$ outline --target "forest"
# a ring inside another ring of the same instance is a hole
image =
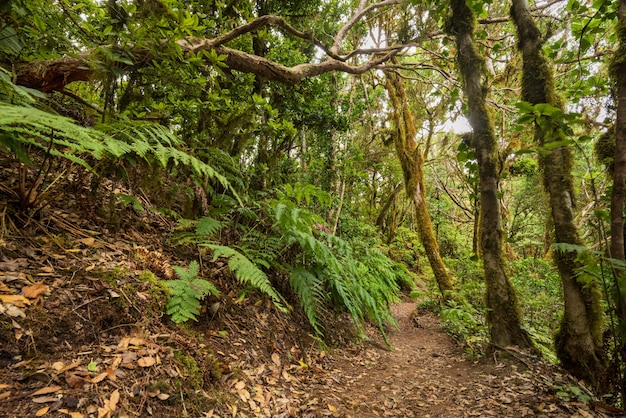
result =
[[[513,0],[506,2],[467,0],[4,0],[0,6],[0,367],[0,415],[96,417],[155,416],[342,416],[623,416],[626,405],[626,255],[624,209],[626,194],[626,0]],[[439,370],[407,369],[396,386],[372,382],[338,400],[330,389],[358,368],[394,370],[434,361],[452,361],[458,373],[436,391]],[[470,400],[449,389],[446,384],[467,388],[485,387],[483,398]],[[367,399],[372,388],[385,399],[376,407],[354,399]],[[501,380],[500,393],[478,378],[490,374]],[[430,354],[420,361],[405,352],[420,349]]]

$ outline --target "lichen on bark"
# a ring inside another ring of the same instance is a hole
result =
[[[523,347],[532,347],[532,342],[521,326],[521,316],[514,288],[506,275],[503,257],[503,237],[498,192],[497,145],[492,117],[486,103],[487,90],[481,81],[484,74],[484,59],[479,52],[473,40],[475,23],[475,16],[464,0],[451,0],[452,15],[447,24],[447,31],[456,38],[457,60],[463,80],[463,86],[468,106],[467,116],[473,131],[471,144],[478,160],[480,189],[480,244],[483,263],[486,287],[487,317],[492,345],[499,347],[515,345]]]
[[[597,381],[602,368],[601,351],[602,313],[597,283],[591,277],[583,281],[579,274],[582,265],[574,251],[555,251],[554,256],[560,275],[563,286],[564,302],[564,314],[555,342],[558,357],[564,367],[577,376],[593,383]],[[532,17],[526,0],[513,0],[511,15],[517,30],[518,46],[523,59],[522,90],[522,99],[534,105],[546,103],[563,110],[563,102],[556,92],[552,70],[542,50],[542,36]],[[540,156],[540,165],[542,169],[544,186],[548,194],[554,231],[555,242],[579,246],[582,245],[574,219],[574,195],[571,171],[572,159],[572,150],[566,146],[559,146],[543,152]],[[556,128],[548,128],[535,124],[535,140],[541,148],[548,143],[563,140],[563,132]]]

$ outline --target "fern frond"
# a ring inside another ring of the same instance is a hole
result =
[[[184,322],[190,319],[197,321],[197,315],[201,309],[200,301],[210,294],[215,296],[219,296],[219,292],[213,284],[206,280],[198,277],[199,265],[196,261],[192,261],[187,269],[177,266],[172,266],[172,268],[179,277],[179,279],[166,281],[165,283],[170,290],[171,296],[166,305],[166,313],[171,316],[173,321],[177,323]]]
[[[285,312],[289,311],[288,305],[283,296],[278,293],[269,280],[266,274],[251,261],[241,253],[231,247],[211,244],[199,244],[202,246],[209,248],[213,251],[214,260],[222,257],[228,259],[228,264],[229,268],[235,275],[238,281],[262,292],[269,296],[274,304],[280,311]]]
[[[170,164],[187,166],[197,175],[204,176],[219,183],[225,188],[231,191],[238,200],[238,195],[226,177],[218,172],[210,165],[190,154],[177,148],[183,145],[181,140],[170,130],[164,126],[158,124],[142,121],[126,121],[110,124],[102,124],[95,127],[109,136],[125,143],[128,147],[123,152],[111,153],[115,157],[123,157],[127,155],[136,155],[150,163],[157,161],[161,166],[166,167]]]
[[[211,236],[219,231],[223,227],[223,223],[213,218],[209,217],[203,217],[198,220],[196,225],[195,234],[203,237],[207,237]]]
[[[89,128],[84,128],[73,123],[70,119],[56,115],[31,107],[17,106],[4,103],[0,103],[0,133],[5,134],[0,137],[11,137],[19,143],[31,145],[43,151],[51,150],[54,155],[71,160],[91,170],[89,164],[78,154],[87,153],[97,158],[101,157],[105,148],[103,144],[104,134]],[[12,146],[5,143],[4,146]]]
[[[322,328],[318,321],[318,312],[323,310],[325,293],[323,286],[323,281],[316,275],[300,267],[291,270],[289,281],[291,287],[299,297],[301,306],[309,322],[317,334],[323,334]]]

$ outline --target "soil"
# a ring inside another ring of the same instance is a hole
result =
[[[369,339],[356,343],[348,320],[334,317],[325,342],[314,336],[300,313],[282,314],[258,294],[241,295],[222,265],[205,259],[202,272],[220,288],[220,299],[208,298],[197,323],[176,325],[164,313],[165,293],[162,281],[172,278],[171,265],[188,265],[195,253],[169,247],[162,231],[132,230],[111,235],[72,213],[56,212],[39,221],[30,220],[30,228],[4,236],[0,266],[0,417],[277,417],[533,417],[591,417],[624,416],[623,412],[597,401],[585,387],[558,368],[512,346],[477,361],[469,360],[461,345],[441,328],[440,319],[429,311],[416,311],[417,302],[406,299],[391,308],[399,326],[387,328],[391,351],[375,328],[368,328]]]

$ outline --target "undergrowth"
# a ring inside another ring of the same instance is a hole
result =
[[[562,296],[558,274],[548,261],[538,259],[524,259],[513,261],[510,266],[509,276],[517,292],[523,319],[523,327],[533,339],[545,358],[553,362],[557,361],[552,341],[562,314]],[[441,306],[434,291],[420,296],[424,297],[417,308],[432,310],[441,317],[443,327],[464,346],[469,357],[474,358],[481,357],[488,346],[489,338],[485,321],[485,288],[482,276],[482,268],[479,262],[468,260],[447,260],[447,265],[451,267],[457,280],[455,298]]]
[[[300,306],[315,334],[322,336],[326,330],[325,322],[330,319],[330,313],[348,312],[360,336],[364,336],[363,321],[370,321],[377,325],[384,337],[386,324],[396,324],[389,312],[390,304],[398,300],[399,282],[412,280],[406,267],[390,259],[381,249],[361,247],[329,233],[323,217],[316,213],[329,205],[330,195],[310,185],[303,186],[298,184],[276,189],[271,199],[254,200],[252,204],[240,207],[234,202],[222,221],[207,216],[195,221],[181,220],[173,240],[179,244],[193,244],[211,251],[214,259],[225,258],[236,279],[247,289],[260,291],[268,296],[279,310],[293,309],[293,301]],[[219,234],[232,238],[228,245],[219,242]],[[219,211],[225,213],[222,206]]]

